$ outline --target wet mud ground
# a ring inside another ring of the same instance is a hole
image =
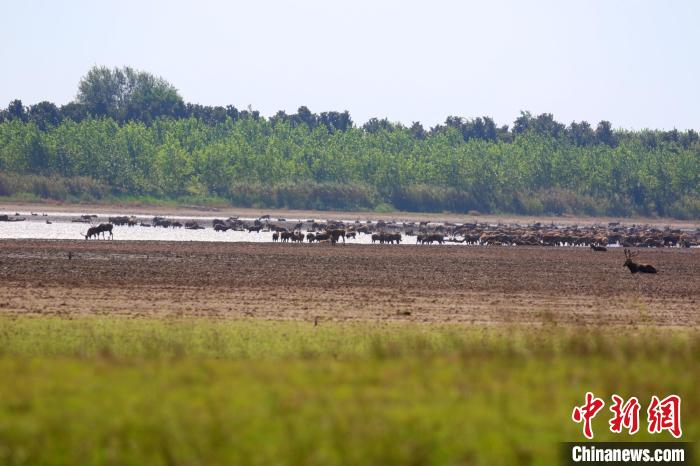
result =
[[[0,245],[0,315],[119,315],[133,317],[197,316],[224,319],[371,321],[397,320],[433,323],[619,325],[697,326],[700,314],[700,249],[641,249],[636,261],[653,264],[660,272],[656,275],[632,275],[622,264],[624,260],[621,248],[598,253],[587,248],[543,247],[450,247],[407,245],[345,245],[139,241],[1,240]]]

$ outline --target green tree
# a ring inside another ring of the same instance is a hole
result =
[[[109,116],[119,121],[136,120],[150,123],[159,116],[168,116],[175,117],[183,114],[185,107],[182,99],[175,88],[165,80],[146,72],[135,70],[129,67],[110,69],[106,67],[93,67],[80,81],[76,103],[83,105],[89,113],[95,116]]]

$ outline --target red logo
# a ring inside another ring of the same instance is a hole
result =
[[[676,438],[680,438],[682,434],[680,419],[680,410],[681,400],[679,396],[675,395],[670,395],[661,400],[656,396],[652,396],[651,402],[647,411],[648,417],[648,432],[653,434],[667,430]]]
[[[602,408],[605,404],[603,400],[594,396],[591,392],[586,392],[586,401],[584,405],[574,407],[572,414],[572,418],[574,422],[579,423],[583,421],[583,433],[586,438],[591,439],[593,438],[593,434],[592,430],[591,421]]]
[[[632,435],[636,433],[639,429],[639,417],[640,405],[638,400],[636,397],[632,397],[623,404],[623,399],[617,395],[612,395],[613,404],[609,410],[613,412],[613,416],[609,423],[611,432],[616,433],[621,433],[623,427],[628,430],[629,434]]]
[[[676,395],[670,395],[661,400],[655,394],[651,399],[647,412],[648,431],[651,435],[667,431],[676,438],[680,438],[682,434],[680,409],[681,405],[681,398]],[[637,397],[631,397],[626,401],[620,396],[613,394],[610,409],[612,416],[608,423],[611,433],[622,433],[624,428],[630,436],[638,433],[640,424],[639,417],[641,406]],[[580,406],[575,406],[572,413],[572,420],[577,423],[583,423],[583,435],[589,439],[593,439],[592,420],[604,406],[605,402],[600,398],[595,397],[592,392],[586,392],[585,403]]]

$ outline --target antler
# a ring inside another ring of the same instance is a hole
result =
[[[634,252],[626,248],[625,247],[624,252],[626,259],[631,259],[639,254],[639,252],[638,251],[634,251]]]

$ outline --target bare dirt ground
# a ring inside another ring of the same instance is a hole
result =
[[[49,315],[204,316],[218,318],[294,319],[299,320],[399,320],[420,322],[509,323],[556,323],[582,325],[608,324],[629,325],[698,326],[700,311],[700,249],[641,250],[639,261],[651,263],[661,271],[658,275],[632,275],[622,267],[623,250],[613,249],[601,254],[582,248],[427,246],[300,245],[286,244],[15,240],[4,240],[0,242],[0,315]]]
[[[627,218],[609,217],[563,216],[529,216],[480,214],[476,215],[445,213],[391,212],[387,213],[365,212],[292,210],[284,209],[257,209],[253,208],[181,206],[177,207],[124,204],[71,204],[54,202],[32,203],[0,202],[0,213],[11,214],[17,212],[24,214],[31,212],[46,213],[65,212],[112,215],[151,215],[174,216],[209,216],[223,218],[234,216],[249,218],[257,218],[263,215],[270,215],[277,218],[352,220],[378,220],[447,222],[470,223],[476,222],[533,224],[537,222],[561,225],[573,225],[606,224],[610,222],[619,222],[624,225],[647,225],[676,228],[700,228],[700,220],[681,220],[666,218],[632,217]]]

